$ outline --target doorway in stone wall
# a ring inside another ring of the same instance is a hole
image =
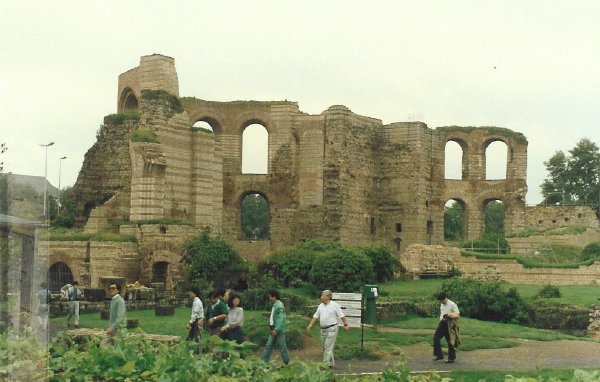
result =
[[[168,274],[168,269],[169,263],[164,261],[160,261],[162,262],[156,262],[153,264],[152,271],[152,282],[161,282],[165,284],[166,285],[167,284]]]
[[[48,271],[48,287],[52,292],[56,293],[60,292],[60,288],[67,284],[71,284],[74,281],[72,273],[68,265],[62,262],[57,262],[50,267]]]

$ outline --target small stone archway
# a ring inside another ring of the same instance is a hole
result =
[[[131,88],[127,87],[121,93],[119,100],[118,110],[120,113],[137,111],[139,109],[139,105],[138,100],[134,92]]]
[[[62,262],[55,262],[49,267],[48,272],[48,289],[56,293],[60,291],[60,288],[67,284],[73,283],[74,279],[73,274],[70,268],[66,263]]]
[[[509,178],[508,170],[511,159],[511,154],[513,150],[509,144],[505,140],[498,138],[492,138],[483,142],[482,151],[482,169],[484,173],[483,180],[504,180]],[[494,166],[498,166],[498,162],[500,168],[497,170],[491,167],[490,159],[494,159]],[[492,156],[497,156],[494,158],[488,158],[488,153]],[[503,156],[502,160],[499,163],[500,155]]]
[[[446,230],[447,219],[446,214],[446,207],[450,201],[457,203],[460,208],[461,212],[461,216],[460,217],[461,221],[456,223],[460,223],[461,229],[460,240],[467,240],[469,237],[469,208],[467,202],[462,198],[456,197],[452,197],[454,198],[449,198],[446,202],[444,206],[444,234]]]
[[[223,130],[221,124],[217,119],[209,116],[201,115],[190,120],[192,121],[191,126],[192,130],[199,129],[211,130],[215,135],[221,135]]]
[[[257,191],[248,191],[241,194],[239,201],[239,209],[240,235],[241,239],[268,240],[270,237],[271,213],[269,200],[264,193]]]
[[[178,281],[183,280],[182,267],[181,263],[183,252],[180,246],[174,243],[166,242],[154,242],[143,246],[139,250],[141,260],[140,263],[140,284],[147,286],[152,282],[156,282],[157,278],[161,280],[157,282],[164,282],[166,290],[172,290],[176,285]]]

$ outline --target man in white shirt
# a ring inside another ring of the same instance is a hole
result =
[[[323,348],[323,361],[331,367],[333,367],[335,363],[333,353],[333,351],[338,332],[338,322],[341,318],[344,326],[344,330],[348,331],[349,328],[347,320],[340,306],[336,302],[332,301],[332,292],[329,290],[322,291],[320,299],[321,303],[318,308],[307,328],[309,332],[315,324],[317,320],[319,320],[320,326],[320,337]]]
[[[195,342],[200,342],[201,333],[200,332],[200,328],[204,315],[203,305],[199,297],[200,293],[199,289],[195,286],[191,286],[187,292],[189,297],[192,301],[192,311],[190,319],[186,327],[189,331],[187,338],[187,340],[192,340]]]
[[[451,338],[449,327],[451,321],[456,320],[460,317],[460,313],[458,307],[453,301],[449,300],[445,293],[440,293],[437,297],[441,304],[440,307],[440,321],[433,337],[434,355],[433,361],[435,361],[443,359],[443,354],[441,346],[441,338],[445,337],[448,345],[448,359],[444,362],[453,364],[456,357],[454,342]]]
[[[70,328],[72,320],[74,324],[74,328],[79,328],[79,302],[82,296],[81,288],[80,290],[79,287],[78,281],[73,281],[73,284],[67,284],[61,288],[61,293],[67,297],[68,303],[68,312],[66,328]]]

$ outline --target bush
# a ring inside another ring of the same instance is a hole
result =
[[[317,240],[309,239],[297,244],[297,248],[305,249],[317,252],[324,252],[333,249],[340,249],[343,247],[338,243],[326,240]]]
[[[111,114],[104,117],[104,123],[107,124],[121,124],[128,120],[135,121],[139,121],[140,116],[138,112],[132,111],[128,112],[126,112],[115,114]]]
[[[376,281],[381,282],[392,280],[397,269],[398,269],[399,263],[397,259],[393,257],[389,249],[383,245],[378,247],[359,247],[357,250],[370,258],[373,265]]]
[[[362,286],[373,282],[375,278],[371,260],[366,255],[343,248],[331,249],[318,256],[313,263],[309,276],[310,282],[320,289],[328,289],[338,292],[355,292],[361,290]]]
[[[583,248],[582,253],[582,260],[584,261],[594,259],[600,259],[600,242],[593,242],[588,244]]]
[[[155,133],[151,131],[142,129],[139,129],[134,131],[131,137],[131,141],[135,142],[139,142],[158,143],[157,137]]]
[[[216,287],[227,288],[232,288],[237,284],[241,274],[248,270],[248,266],[245,262],[235,251],[231,245],[219,237],[210,237],[210,230],[206,229],[200,236],[187,240],[183,245],[185,251],[184,260],[188,265],[186,277],[189,283],[196,284],[210,282]]]
[[[538,293],[536,296],[544,298],[557,298],[561,297],[560,289],[556,286],[550,285],[545,285]]]
[[[296,287],[309,280],[309,276],[312,265],[317,256],[317,252],[307,248],[299,247],[295,248],[286,249],[273,253],[264,263],[260,265],[261,270],[269,272],[271,276],[280,282],[283,286],[287,287],[291,286]]]
[[[531,325],[537,328],[546,329],[574,329],[583,330],[587,329],[589,322],[589,314],[588,309],[575,306],[548,301],[540,300],[535,300],[529,304],[529,320]]]
[[[438,292],[444,292],[458,305],[461,315],[482,320],[497,321],[513,323],[528,323],[527,307],[526,303],[517,293],[516,288],[512,288],[507,292],[503,291],[499,283],[484,282],[471,279],[453,279],[452,281],[443,284]]]

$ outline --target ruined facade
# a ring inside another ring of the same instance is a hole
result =
[[[303,114],[296,102],[282,101],[267,102],[249,101],[217,102],[179,96],[178,78],[172,58],[160,55],[142,56],[139,66],[120,75],[118,80],[117,115],[106,116],[93,147],[88,151],[76,184],[78,222],[89,231],[111,229],[117,221],[122,232],[137,229],[135,223],[166,217],[191,221],[198,228],[209,227],[232,243],[241,255],[250,260],[262,259],[271,251],[311,238],[329,239],[348,245],[384,245],[399,254],[411,243],[438,244],[443,242],[444,204],[451,199],[460,202],[465,213],[465,238],[478,238],[483,234],[485,205],[492,200],[501,200],[506,208],[505,228],[507,233],[523,229],[525,221],[527,142],[523,135],[503,128],[486,127],[480,128],[453,126],[431,129],[421,122],[404,122],[384,124],[378,119],[357,115],[344,106],[332,106],[318,115]],[[241,172],[244,129],[253,124],[261,124],[268,133],[268,169],[266,174],[246,174]],[[241,231],[241,202],[248,194],[259,194],[267,200],[269,208],[269,235],[265,240],[250,240]],[[494,141],[504,142],[507,148],[506,177],[502,180],[486,180],[485,150]],[[462,180],[444,179],[445,147],[450,140],[462,147]],[[170,251],[151,247],[139,233],[135,264],[147,264],[156,251]],[[208,123],[213,132],[193,127],[198,120]],[[180,242],[195,232],[191,231],[172,240]],[[142,132],[151,139],[131,138]],[[147,271],[129,277],[147,278]],[[172,249],[173,256],[162,252],[165,258],[181,255]]]

